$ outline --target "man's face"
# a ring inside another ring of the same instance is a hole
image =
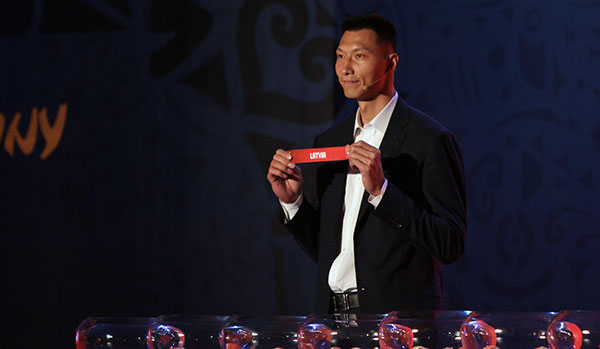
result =
[[[373,30],[367,29],[353,31],[346,31],[342,36],[336,51],[337,55],[335,70],[346,97],[359,100],[370,100],[384,91],[385,86],[384,82],[389,78],[386,76],[386,69],[389,62],[387,58],[390,48],[386,49],[386,45],[378,43],[377,35]]]

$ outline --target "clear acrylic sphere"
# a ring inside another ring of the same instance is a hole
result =
[[[495,329],[482,320],[473,320],[467,319],[461,327],[460,334],[462,344],[464,349],[482,349],[491,346],[496,346],[496,336]]]
[[[576,324],[565,321],[555,321],[557,322],[552,322],[548,328],[548,342],[551,349],[577,349],[581,348],[583,336],[581,329]]]
[[[333,337],[331,328],[323,324],[317,323],[304,323],[300,329],[297,336],[298,346],[299,349],[327,349],[331,348],[331,342]]]
[[[225,349],[247,349],[254,348],[253,337],[253,330],[240,326],[228,326],[221,329],[219,337],[220,348]]]
[[[410,349],[413,347],[414,337],[413,332],[411,328],[402,324],[398,316],[398,312],[391,312],[381,322],[379,329],[379,344],[382,349]]]
[[[185,336],[184,332],[177,328],[173,326],[158,324],[149,328],[147,334],[147,344],[149,349],[183,349],[185,342]]]

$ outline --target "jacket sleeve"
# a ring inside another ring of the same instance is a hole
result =
[[[316,188],[315,167],[308,164],[303,169],[304,184],[303,187],[303,200],[298,211],[293,218],[289,222],[285,222],[285,214],[281,207],[279,217],[280,222],[284,224],[284,228],[293,235],[298,244],[313,261],[317,262],[318,258],[319,245],[318,244],[319,238],[320,224],[319,201],[316,195]]]
[[[422,187],[420,190],[422,198],[417,201],[405,193],[396,185],[388,179],[388,187],[380,203],[374,211],[375,215],[389,224],[404,238],[442,263],[447,264],[452,263],[463,254],[466,229],[466,198],[465,179],[462,155],[458,144],[454,136],[448,132],[440,132],[424,150],[420,182]]]
[[[318,258],[318,239],[319,221],[317,212],[307,200],[304,200],[294,218],[288,222],[284,224],[285,229],[293,235],[298,244],[313,261],[317,262]],[[285,215],[282,208],[280,214],[280,221],[283,222]]]

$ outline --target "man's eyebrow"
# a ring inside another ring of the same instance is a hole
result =
[[[370,48],[366,47],[358,47],[351,49],[351,52],[364,51],[372,52],[372,50]],[[344,50],[339,47],[337,47],[336,49],[336,53],[337,51],[341,52],[344,52]]]

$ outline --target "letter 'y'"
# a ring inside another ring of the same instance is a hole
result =
[[[47,114],[47,108],[43,108],[38,114],[40,129],[43,136],[46,142],[45,148],[40,155],[40,159],[45,159],[57,148],[63,133],[65,125],[68,107],[67,104],[63,103],[59,107],[57,115],[53,125],[50,126]]]

